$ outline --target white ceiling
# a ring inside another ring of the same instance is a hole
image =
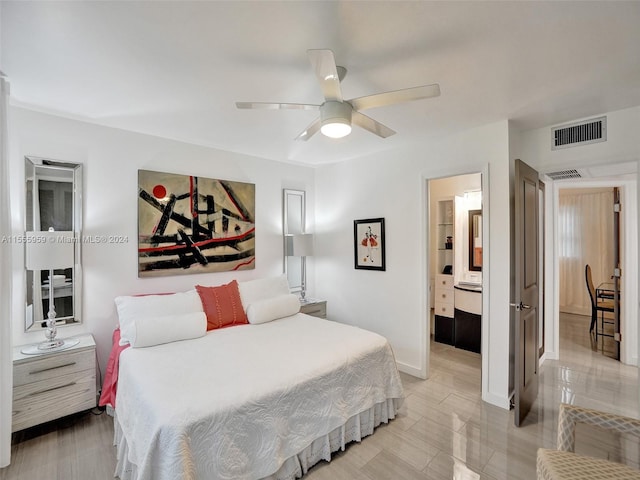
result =
[[[511,119],[523,130],[548,126],[640,104],[640,1],[624,2],[481,2],[321,1],[299,2],[168,2],[21,2],[0,2],[1,30],[0,69],[10,78],[13,104],[92,122],[276,160],[316,164],[339,161],[412,144],[503,119]],[[331,140],[318,134],[306,143],[292,140],[314,119],[316,112],[287,110],[237,110],[234,101],[322,103],[322,96],[305,51],[311,48],[330,48],[348,73],[342,85],[345,99],[418,85],[440,83],[441,97],[367,110],[366,114],[399,132],[385,140],[357,128],[345,139]]]

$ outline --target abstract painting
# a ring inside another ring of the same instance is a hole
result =
[[[354,220],[354,246],[355,268],[360,269],[376,270],[385,271],[385,230],[384,218],[376,218],[377,219]]]
[[[197,273],[205,273],[249,269],[255,268],[255,184],[144,170],[138,170],[138,276],[143,277]]]

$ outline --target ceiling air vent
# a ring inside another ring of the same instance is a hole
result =
[[[581,178],[582,176],[578,170],[572,169],[567,169],[569,170],[564,170],[553,172],[546,173],[547,176],[554,180],[560,180],[576,178]]]
[[[603,116],[598,118],[552,128],[551,133],[551,149],[556,150],[575,146],[601,142],[606,141],[606,117]]]

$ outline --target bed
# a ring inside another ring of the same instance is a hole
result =
[[[233,479],[297,479],[319,460],[330,460],[332,453],[372,433],[375,427],[395,417],[403,400],[403,390],[391,348],[385,338],[365,330],[295,312],[259,323],[215,329],[195,338],[159,344],[146,348],[124,348],[119,354],[114,420],[117,461],[116,473],[122,480]]]

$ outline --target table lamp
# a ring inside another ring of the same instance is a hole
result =
[[[285,237],[285,252],[286,256],[296,256],[301,257],[301,265],[302,269],[301,276],[301,300],[304,304],[306,293],[306,257],[313,255],[313,234],[287,234]]]
[[[46,323],[47,327],[45,332],[46,340],[37,345],[37,351],[43,353],[47,351],[62,349],[72,345],[65,344],[64,340],[56,338],[57,331],[56,324],[56,315],[54,297],[54,270],[59,269],[73,267],[74,263],[75,241],[74,231],[55,231],[51,228],[46,232],[42,231],[26,232],[25,237],[25,269],[36,271],[49,270],[49,305],[48,318]]]

